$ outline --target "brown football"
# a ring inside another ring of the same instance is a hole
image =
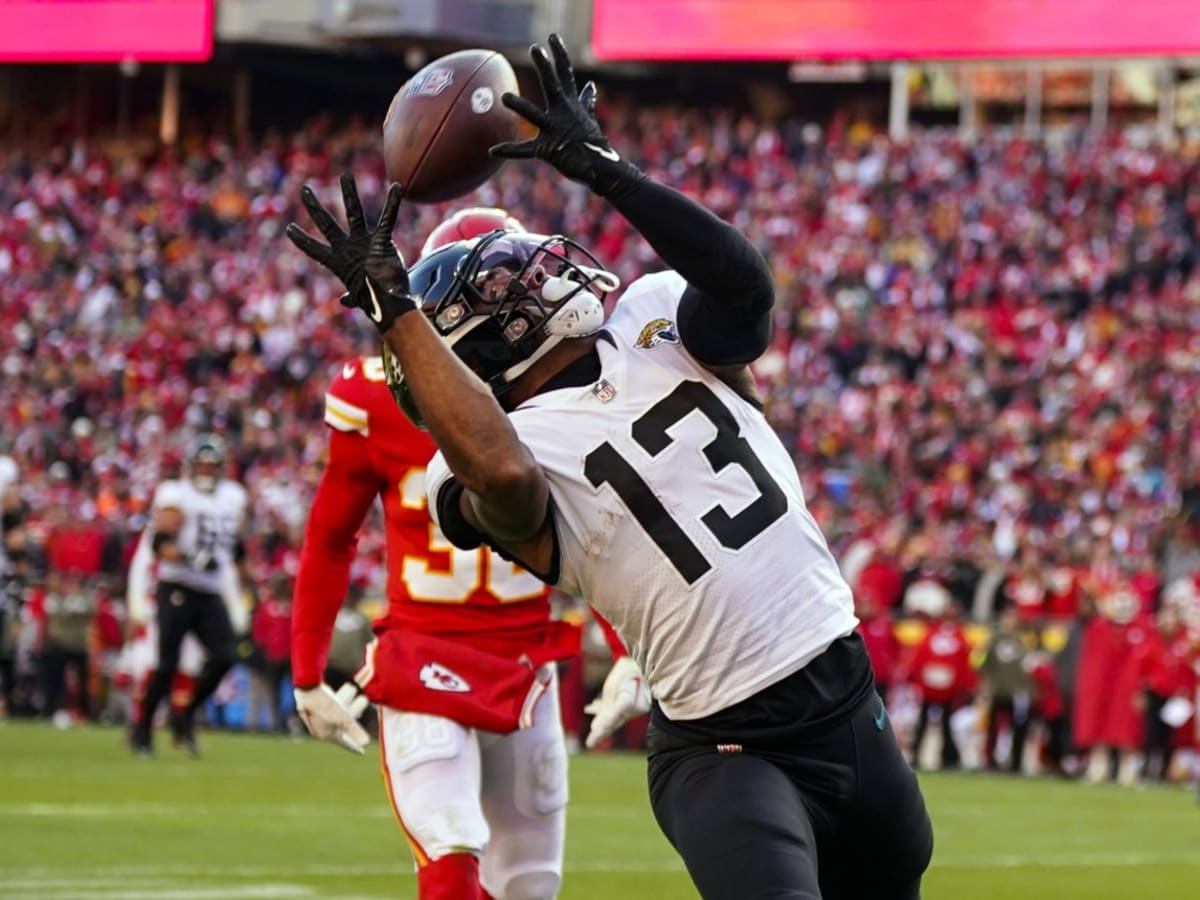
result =
[[[452,53],[431,62],[409,79],[394,96],[383,125],[384,157],[388,178],[406,187],[406,199],[418,203],[442,202],[467,194],[495,173],[502,161],[489,155],[488,148],[496,143],[517,139],[519,118],[501,103],[503,93],[519,91],[516,76],[506,57],[492,50],[472,49]]]

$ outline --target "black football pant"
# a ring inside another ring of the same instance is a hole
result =
[[[1025,748],[1030,724],[1030,719],[1027,708],[1021,708],[1012,697],[994,697],[990,704],[987,724],[985,746],[985,757],[989,768],[996,768],[995,752],[1000,730],[1000,721],[1002,717],[1007,719],[1011,733],[1010,753],[1008,762],[1009,770],[1018,774],[1022,771]]]
[[[1144,774],[1147,779],[1160,782],[1165,781],[1170,769],[1174,728],[1162,720],[1161,713],[1169,697],[1147,690],[1144,694],[1146,700],[1143,748],[1144,760]]]
[[[759,753],[737,745],[678,748],[655,752],[648,763],[651,803],[660,827],[682,858],[703,900],[919,900],[921,877],[932,855],[933,833],[915,775],[902,754],[878,696],[872,691],[854,713],[822,734],[806,737],[789,752]]]
[[[206,661],[195,686],[194,695],[187,711],[189,716],[210,697],[237,659],[236,640],[224,602],[219,595],[194,590],[171,583],[160,583],[156,592],[159,662],[146,691],[139,727],[148,733],[158,705],[168,693],[179,662],[180,649],[187,632],[193,632],[206,650]]]
[[[62,704],[66,686],[66,671],[69,666],[74,668],[78,679],[80,712],[89,719],[91,714],[88,692],[88,653],[84,651],[71,651],[52,647],[46,651],[41,660],[44,704],[43,715],[48,718],[53,716],[59,709]]]
[[[927,700],[922,700],[912,738],[912,763],[914,768],[919,768],[919,759],[920,751],[925,735],[931,710],[936,707],[940,712],[940,725],[942,737],[941,759],[943,769],[957,769],[961,761],[960,753],[953,735],[950,718],[957,708],[953,703],[938,703]]]

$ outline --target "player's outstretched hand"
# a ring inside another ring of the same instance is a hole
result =
[[[628,178],[637,174],[637,169],[621,159],[604,135],[595,116],[596,88],[593,81],[578,90],[571,62],[561,38],[552,33],[548,40],[549,50],[536,44],[529,50],[546,100],[544,109],[526,98],[506,92],[501,99],[505,105],[539,129],[537,136],[527,141],[502,143],[489,148],[494,156],[510,159],[544,159],[568,178],[586,184],[601,195],[607,195]]]
[[[385,332],[397,317],[415,308],[416,303],[409,293],[409,280],[404,262],[391,237],[404,190],[397,184],[391,184],[383,211],[374,229],[368,228],[353,176],[349,172],[341,175],[341,185],[349,229],[348,234],[317,198],[312,188],[306,185],[300,190],[300,197],[314,223],[328,242],[321,242],[294,223],[288,225],[286,235],[301,251],[325,267],[342,281],[348,291],[340,300],[344,306],[361,308],[381,332]]]
[[[587,705],[584,711],[594,717],[585,742],[588,749],[594,749],[599,743],[622,727],[630,719],[649,712],[651,704],[651,695],[639,667],[631,657],[623,656],[616,661],[607,675],[599,697]]]
[[[355,691],[335,693],[326,683],[315,688],[295,689],[294,694],[298,713],[313,736],[336,744],[352,752],[363,754],[371,738],[358,721],[369,702],[365,695],[359,694]]]

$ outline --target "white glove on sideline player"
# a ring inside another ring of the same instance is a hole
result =
[[[593,716],[586,742],[587,749],[593,749],[603,740],[614,733],[630,719],[649,712],[651,704],[651,695],[641,671],[631,656],[624,656],[616,660],[605,679],[600,696],[584,708],[584,712]]]
[[[357,721],[369,703],[368,698],[359,692],[353,682],[348,682],[335,693],[326,683],[314,688],[293,690],[297,711],[311,734],[317,738],[335,743],[352,752],[363,754],[370,741],[368,733]]]

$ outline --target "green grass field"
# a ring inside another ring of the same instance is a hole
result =
[[[115,729],[56,730],[44,725],[9,724],[0,728],[0,898],[96,900],[165,900],[414,897],[414,882],[406,844],[391,818],[375,758],[359,759],[314,741],[203,734],[204,759],[185,759],[163,744],[155,761],[132,760]],[[1136,790],[964,774],[923,779],[938,838],[934,861],[926,880],[925,900],[1033,900],[1037,898],[1108,900],[1194,900],[1200,896],[1200,809],[1190,793],[1177,789]],[[696,896],[679,862],[655,828],[644,793],[644,761],[629,755],[573,757],[564,900],[679,900]]]

